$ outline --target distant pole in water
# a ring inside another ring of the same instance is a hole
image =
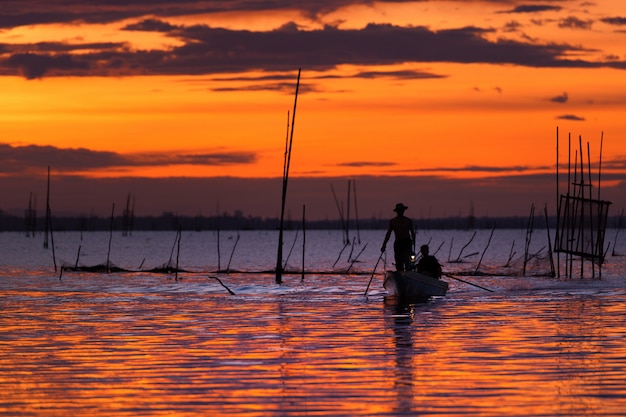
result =
[[[359,218],[358,213],[357,199],[356,190],[356,181],[357,180],[353,179],[353,187],[354,191],[353,193],[354,197],[355,215],[355,219],[356,229],[358,241],[359,245],[361,243],[360,234],[359,224],[358,222]]]
[[[346,219],[345,230],[346,238],[346,242],[349,242],[350,240],[349,234],[350,212],[351,190],[351,180],[348,180],[347,197]]]
[[[330,185],[333,196],[337,207],[341,222],[342,226],[342,231],[345,231],[346,227],[345,225],[345,221],[343,212],[343,208],[340,204],[337,197],[333,186],[332,183]],[[348,244],[350,240],[343,239],[344,243],[344,244]]]
[[[50,234],[50,238],[52,247],[52,252],[54,268],[55,272],[57,271],[56,257],[55,252],[54,242],[52,228],[51,212],[50,205],[50,166],[48,166],[47,192],[46,213],[45,236],[43,245],[46,250],[48,247],[48,234]]]
[[[304,281],[305,273],[305,257],[306,235],[306,205],[303,205],[302,220],[303,237],[302,248],[302,265],[301,280]]]
[[[175,276],[175,280],[178,281],[179,261],[180,249],[180,245],[182,234],[181,227],[179,224],[177,239],[177,248],[176,265]]]
[[[114,213],[115,205],[113,202],[112,207],[110,222],[110,232],[109,237],[108,248],[106,264],[106,273],[110,273],[110,255],[112,238],[114,222]]]
[[[297,102],[300,80],[301,69],[298,69],[298,72],[293,110],[291,128],[291,132],[286,149],[284,160],[283,178],[282,187],[281,215],[280,219],[279,232],[278,250],[276,268],[276,284],[282,284],[282,276],[283,272],[282,259],[283,233],[284,223],[284,217],[288,178],[290,163],[293,139]]]
[[[50,166],[48,166],[47,183],[47,190],[46,207],[46,211],[45,230],[43,247],[46,249],[48,248],[48,235],[50,231]]]

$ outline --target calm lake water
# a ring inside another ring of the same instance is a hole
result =
[[[614,231],[606,234],[610,253],[601,271],[576,264],[574,278],[549,278],[549,261],[528,261],[525,277],[521,275],[526,242],[526,230],[485,231],[425,231],[418,233],[418,243],[429,243],[449,275],[488,288],[491,292],[446,276],[451,288],[446,296],[423,303],[399,303],[382,289],[382,273],[392,268],[390,252],[378,262],[384,231],[352,232],[347,247],[340,231],[307,231],[303,257],[303,234],[286,232],[283,257],[290,271],[278,286],[271,271],[276,265],[277,231],[181,232],[137,232],[125,237],[118,232],[54,233],[54,250],[43,248],[44,235],[0,234],[0,416],[560,416],[626,416],[626,256],[626,247]],[[98,273],[61,270],[62,265],[72,267],[104,264],[108,261],[129,272]],[[543,258],[547,251],[546,231],[533,233],[528,252]],[[189,271],[176,274],[145,272],[168,264]],[[558,267],[562,275],[565,267],[562,258]],[[300,274],[304,262],[306,275]]]

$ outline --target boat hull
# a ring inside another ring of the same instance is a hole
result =
[[[394,271],[387,271],[383,286],[388,291],[391,296],[396,296],[404,298],[427,299],[433,296],[443,296],[447,293],[448,287],[448,283],[439,279],[413,271],[406,271],[402,272]]]

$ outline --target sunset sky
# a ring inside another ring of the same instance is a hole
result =
[[[464,1],[404,1],[158,0],[93,1],[3,0],[0,12],[0,184],[5,191],[0,199],[0,210],[24,210],[33,192],[40,211],[44,211],[47,167],[52,169],[52,209],[57,212],[108,213],[112,203],[123,204],[128,193],[134,194],[138,216],[170,211],[185,214],[243,211],[244,215],[278,216],[285,145],[293,108],[298,68],[302,70],[294,131],[287,207],[295,218],[305,205],[311,219],[339,216],[330,185],[346,207],[348,179],[356,180],[359,216],[390,216],[395,202],[405,202],[412,216],[446,216],[473,211],[477,215],[527,215],[531,204],[555,206],[556,131],[558,127],[560,172],[567,171],[568,135],[572,135],[572,162],[581,136],[586,162],[588,145],[595,182],[602,150],[601,198],[612,201],[611,214],[617,214],[626,203],[626,3],[622,0]]]

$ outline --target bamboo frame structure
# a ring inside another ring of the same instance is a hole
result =
[[[571,149],[571,136],[569,136],[568,157],[567,190],[566,194],[559,194],[559,185],[558,128],[557,131],[557,223],[554,249],[554,253],[565,253],[565,277],[571,279],[573,275],[574,259],[578,258],[580,265],[580,279],[584,277],[585,268],[584,261],[589,259],[593,279],[596,277],[596,266],[598,270],[598,278],[601,278],[601,268],[604,261],[604,240],[609,207],[611,202],[600,199],[602,135],[597,184],[597,198],[593,197],[593,180],[591,172],[591,155],[589,142],[587,145],[587,165],[585,174],[585,164],[583,153],[582,137],[579,135],[578,148],[575,152],[572,178]],[[560,266],[557,266],[557,276],[560,276]]]

